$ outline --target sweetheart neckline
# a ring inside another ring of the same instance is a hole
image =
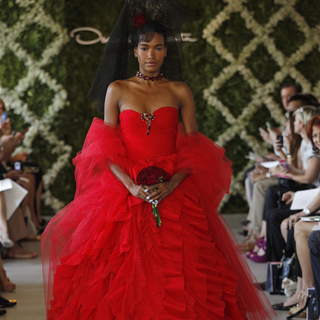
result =
[[[168,108],[172,108],[178,111],[180,111],[176,108],[171,106],[163,106],[165,107],[161,107],[152,112],[153,113],[154,113],[159,110],[161,109]],[[123,113],[127,111],[131,111],[136,113],[140,115],[144,114],[142,113],[141,113],[135,110],[131,109],[125,109],[127,110],[123,110],[120,114],[119,116]]]

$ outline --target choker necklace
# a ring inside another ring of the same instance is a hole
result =
[[[164,76],[160,73],[158,76],[154,77],[151,77],[145,76],[139,71],[137,71],[136,74],[136,76],[140,78],[141,79],[145,80],[149,80],[153,81],[157,80],[157,81],[162,79],[163,77]]]

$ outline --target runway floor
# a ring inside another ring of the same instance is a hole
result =
[[[17,287],[15,292],[7,293],[2,293],[3,297],[10,299],[16,299],[18,302],[16,306],[7,309],[7,314],[0,318],[4,320],[45,320],[44,297],[43,293],[41,265],[40,248],[40,243],[24,242],[24,248],[37,252],[39,256],[35,259],[29,260],[4,260],[4,266],[11,281],[15,283]],[[236,214],[234,215],[224,215],[227,221],[235,233],[236,235],[239,230],[241,221],[245,220],[246,214]],[[265,281],[266,271],[266,264],[256,264],[250,261],[249,260],[249,265],[254,274],[259,282]],[[267,292],[267,295],[271,303],[282,302],[286,300],[284,296],[270,296]],[[287,312],[278,312],[279,317],[276,319],[284,320],[288,314]],[[242,240],[242,236],[237,236],[238,240]]]

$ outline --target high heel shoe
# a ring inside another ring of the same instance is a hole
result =
[[[307,295],[307,293],[303,291],[300,291],[299,296],[302,295],[306,296],[307,297],[306,304],[305,303],[304,307],[300,307],[299,305],[290,309],[289,311],[289,315],[286,319],[299,318],[306,318],[306,310],[309,304],[309,303],[311,296]]]
[[[262,244],[261,244],[259,249],[258,251],[253,253],[253,254],[249,256],[249,259],[253,261],[254,262],[258,263],[262,263],[266,262],[266,240],[263,240]],[[262,251],[262,254],[258,254],[261,253]]]
[[[5,313],[6,315],[6,310],[4,309],[0,309],[0,316],[4,315]]]
[[[255,246],[252,251],[246,253],[246,257],[249,258],[254,255],[254,253],[258,252],[260,248],[264,241],[264,237],[259,237],[257,241]]]

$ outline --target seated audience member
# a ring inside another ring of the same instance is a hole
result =
[[[296,212],[289,209],[274,209],[269,212],[266,218],[267,224],[267,244],[266,261],[279,261],[282,256],[282,252],[285,248],[285,242],[282,236],[281,229],[281,224],[283,220],[294,214],[292,218],[294,221],[298,221],[303,214],[303,212]],[[314,158],[319,157],[320,137],[318,137],[320,133],[320,115],[315,115],[310,121],[308,125],[307,132],[308,139],[311,141],[314,154],[312,156],[308,161],[307,159],[307,163]],[[284,194],[282,199],[288,207],[291,204],[294,194],[293,192],[289,192]],[[316,171],[316,176],[318,173]]]
[[[249,214],[247,218],[250,222],[248,227],[252,230],[254,229],[257,231],[251,231],[249,232],[255,235],[254,243],[257,242],[255,246],[250,249],[246,256],[256,262],[260,260],[263,262],[265,261],[265,257],[261,254],[265,247],[266,225],[265,221],[263,220],[265,199],[268,188],[273,185],[278,185],[278,178],[274,176],[273,178],[269,172],[269,169],[266,169],[269,174],[267,181],[262,180],[255,183],[255,210],[253,206],[250,209]],[[302,168],[302,162],[298,160],[298,152],[300,148],[301,140],[300,135],[295,134],[291,128],[294,125],[291,117],[291,123],[287,119],[286,126],[286,134],[284,140],[285,148],[293,155],[286,161],[293,165]],[[261,249],[258,256],[257,253],[261,246]],[[272,183],[267,183],[269,181]]]
[[[265,180],[267,171],[262,167],[260,167],[255,169],[253,168],[248,169],[245,174],[245,181],[246,193],[249,206],[251,205],[251,201],[253,196],[253,184],[251,176],[254,175],[254,182],[261,180]],[[289,99],[293,96],[301,92],[301,86],[291,83],[289,84],[282,85],[280,93],[281,95],[282,104],[285,110],[288,111]],[[267,131],[259,127],[260,134],[264,141],[272,145],[274,145],[276,141],[277,134],[281,134],[281,129],[279,128],[274,129]],[[262,157],[258,162],[259,163],[266,161],[278,160],[279,158],[277,154],[277,150],[275,150],[275,153],[269,153],[266,157]]]
[[[3,192],[1,192],[0,195],[1,204],[0,209],[0,216],[2,220],[1,231],[6,233],[5,239],[10,241],[10,245],[7,245],[6,251],[4,255],[10,258],[34,258],[38,255],[36,253],[27,251],[19,246],[18,241],[25,240],[31,241],[35,241],[39,240],[37,236],[31,235],[28,231],[25,224],[23,215],[19,206],[16,210],[12,215],[9,220],[6,221],[6,207],[5,198]],[[6,173],[1,172],[1,168],[2,166],[0,161],[0,180],[5,178],[9,178],[13,180],[17,180],[22,176],[22,172],[14,170]],[[3,152],[5,154],[5,148],[1,146],[0,153],[0,159]]]
[[[259,246],[255,246],[258,238],[260,238],[258,245],[264,246],[263,235],[259,235],[262,227],[262,234],[265,234],[265,226],[262,226],[262,223],[264,212],[277,205],[278,195],[278,179],[276,175],[272,176],[269,170],[265,169],[264,173],[256,174],[255,173],[251,175],[251,181],[254,183],[253,188],[253,194],[247,219],[250,223],[244,228],[249,231],[249,235],[240,245],[243,251],[253,251],[249,256],[254,259],[263,261],[264,257],[259,258],[255,253]],[[280,142],[276,139],[274,145],[275,150],[282,159],[293,164],[297,167],[302,169],[302,163],[299,159],[298,153],[300,148],[301,140],[301,136],[294,132],[294,119],[292,116],[292,111],[289,112],[284,135],[284,143],[286,147],[285,151],[290,150],[290,158],[286,156],[283,150],[283,146],[280,146]],[[301,105],[305,102],[301,100],[296,100],[293,95],[289,100],[288,105],[286,105],[286,110],[293,110]],[[268,191],[273,196],[274,189],[276,191],[275,200],[276,203],[270,203],[265,201]]]
[[[292,84],[294,83],[288,83],[290,84],[286,84],[281,87],[280,95],[281,95],[282,104],[286,112],[291,112],[296,110],[296,108],[292,109],[293,105],[289,105],[290,99],[291,97],[296,95],[302,91],[300,85]],[[272,145],[274,145],[276,137],[276,133],[274,136],[273,133],[276,130],[271,130],[271,132],[268,132],[262,129],[261,131],[260,129],[260,134],[264,141]]]
[[[297,316],[300,314],[304,317],[306,316],[307,298],[307,289],[313,287],[314,287],[314,276],[311,265],[310,254],[308,247],[308,237],[313,231],[313,227],[319,226],[319,222],[307,222],[299,221],[293,225],[293,219],[289,217],[290,218],[284,220],[282,224],[282,229],[294,231],[294,239],[289,238],[286,231],[284,235],[286,240],[293,242],[292,247],[294,248],[296,255],[296,266],[294,270],[297,277],[297,288],[294,294],[286,301],[287,309],[291,306],[288,314]],[[310,208],[316,204],[319,209],[320,205],[320,195],[310,204]],[[294,306],[297,302],[298,306]]]
[[[273,200],[273,205],[270,200],[269,191],[268,189],[266,197],[264,209],[264,221],[259,239],[259,241],[251,253],[246,256],[256,262],[275,261],[279,261],[282,256],[282,252],[285,247],[285,243],[282,238],[280,226],[282,221],[292,213],[290,210],[280,209],[275,209],[268,210],[266,209],[272,205],[277,208],[278,193]],[[301,135],[303,139],[301,144],[299,156],[304,167],[303,171],[290,165],[290,173],[286,173],[291,179],[301,183],[301,185],[293,186],[299,190],[305,189],[310,183],[319,184],[320,160],[320,155],[314,152],[313,147],[313,143],[309,142],[309,138],[310,131],[307,136],[306,127],[314,112],[314,108],[307,107],[303,107],[303,117],[301,112],[301,108],[295,112],[295,132]],[[320,122],[320,116],[318,115],[310,121],[311,129],[316,118],[319,117]],[[277,171],[272,169],[272,173],[283,174],[283,173],[278,167]]]
[[[22,209],[24,214],[27,206],[29,207],[31,218],[40,234],[41,233],[45,224],[45,222],[41,217],[40,209],[41,197],[43,189],[42,175],[41,168],[36,164],[26,161],[28,157],[27,153],[16,154],[14,157],[12,154],[19,143],[23,141],[25,132],[20,133],[16,133],[12,138],[11,133],[11,125],[10,118],[7,118],[1,127],[1,131],[3,135],[1,138],[6,151],[3,157],[6,162],[2,162],[3,166],[8,169],[7,162],[9,165],[13,165],[15,161],[19,161],[23,162],[24,171],[23,177],[27,179],[19,179],[18,183],[26,189],[28,190],[28,194],[23,204]]]

